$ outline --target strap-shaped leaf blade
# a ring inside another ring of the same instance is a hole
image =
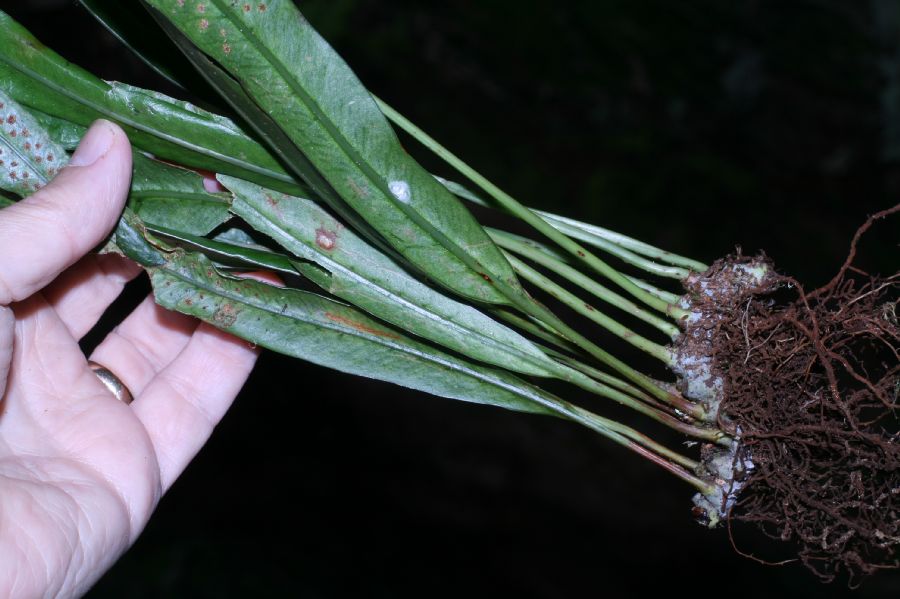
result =
[[[322,176],[271,117],[257,105],[236,80],[193,44],[183,33],[156,10],[148,6],[147,9],[176,47],[198,72],[266,144],[299,180],[304,182],[317,197],[373,244],[406,264],[411,270],[415,268],[391,247],[374,228],[349,206]]]
[[[328,292],[412,333],[459,352],[473,359],[503,367],[513,371],[538,376],[552,376],[561,369],[528,340],[477,310],[450,298],[410,276],[397,264],[361,239],[312,201],[279,193],[233,177],[219,176],[220,182],[235,195],[231,210],[259,231],[267,235],[298,258],[316,263],[331,273],[325,284]]]
[[[289,0],[249,4],[217,0],[148,0],[199,47],[236,77],[255,101],[273,117],[340,195],[399,251],[434,280],[463,295],[483,302],[508,303],[510,293],[523,294],[509,264],[464,206],[406,154],[390,126],[360,81],[331,47],[311,27]]]
[[[542,392],[508,374],[475,365],[420,343],[348,306],[309,292],[280,288],[251,280],[236,280],[219,275],[210,261],[200,255],[184,254],[171,256],[164,266],[151,269],[151,279],[157,300],[162,306],[194,316],[261,346],[343,372],[387,381],[440,396],[527,412],[550,413]]]

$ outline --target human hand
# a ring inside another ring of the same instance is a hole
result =
[[[0,590],[0,597],[64,597],[82,595],[137,538],[160,498],[203,445],[247,378],[258,354],[248,344],[186,316],[164,311],[147,298],[101,343],[91,357],[115,373],[135,396],[131,406],[117,400],[90,370],[78,343],[140,268],[120,256],[87,254],[109,233],[123,209],[131,174],[131,148],[123,131],[111,123],[100,120],[91,127],[68,166],[42,191],[0,212]]]

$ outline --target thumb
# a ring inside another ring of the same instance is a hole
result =
[[[61,272],[95,247],[111,230],[121,213],[128,193],[132,168],[130,145],[125,134],[116,124],[100,119],[90,127],[68,164],[52,182],[30,197],[0,211],[0,307],[24,299],[43,288]]]

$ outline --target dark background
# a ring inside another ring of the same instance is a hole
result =
[[[708,262],[740,245],[749,253],[764,248],[783,270],[812,286],[825,282],[843,260],[851,235],[868,214],[896,203],[900,186],[900,2],[813,0],[747,1],[594,0],[558,2],[448,0],[438,3],[392,0],[318,0],[299,3],[309,18],[348,60],[369,87],[524,202],[593,222]],[[163,501],[140,541],[89,595],[94,598],[277,596],[327,597],[511,596],[545,598],[694,592],[738,598],[763,596],[836,597],[849,593],[843,583],[823,587],[799,566],[765,567],[735,555],[724,531],[705,531],[690,520],[690,488],[578,426],[423,396],[394,386],[344,376],[268,353],[211,441]],[[103,77],[168,90],[70,0],[0,1],[2,6],[52,48]],[[884,272],[897,269],[896,222],[881,226],[865,241],[859,265]],[[887,573],[865,581],[855,597],[900,597],[900,574]],[[782,557],[783,549],[738,529],[740,548],[763,557]],[[119,316],[147,289],[138,285],[116,306]],[[659,438],[674,445],[679,439],[660,430]],[[423,156],[439,173],[453,175]]]

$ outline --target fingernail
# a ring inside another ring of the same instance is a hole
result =
[[[115,131],[109,122],[101,119],[102,120],[95,121],[84,136],[69,162],[69,166],[83,167],[92,165],[99,159],[108,152],[115,138]]]

